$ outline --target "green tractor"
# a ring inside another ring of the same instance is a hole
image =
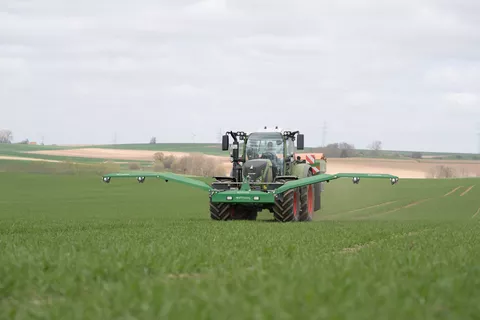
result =
[[[243,132],[228,132],[223,136],[222,145],[222,150],[229,150],[230,144],[230,137],[233,138],[231,158],[233,165],[232,171],[229,177],[216,177],[212,185],[214,190],[210,199],[210,214],[212,219],[218,220],[241,219],[255,220],[258,212],[267,209],[273,214],[275,220],[283,222],[290,221],[311,221],[314,212],[319,210],[321,206],[321,193],[324,181],[278,192],[278,188],[284,186],[287,182],[294,181],[313,176],[315,167],[295,155],[295,150],[303,150],[304,136],[297,131],[283,131],[277,128],[273,129],[265,128],[247,135]],[[317,173],[325,173],[327,162],[323,159],[318,162],[323,168]],[[233,189],[233,194],[226,194]]]
[[[137,177],[138,182],[143,183],[147,177],[161,178],[168,182],[170,180],[196,187],[208,192],[210,201],[210,217],[214,220],[256,220],[258,213],[266,209],[273,213],[274,219],[279,222],[302,221],[312,221],[314,213],[321,209],[321,194],[324,189],[324,183],[343,177],[351,177],[354,184],[358,184],[361,178],[389,178],[392,185],[398,182],[398,177],[388,174],[343,173],[335,174],[326,174],[326,158],[319,159],[314,162],[308,162],[295,154],[296,150],[304,150],[304,136],[297,131],[283,131],[277,127],[270,129],[266,127],[261,130],[251,133],[229,131],[222,137],[222,150],[226,151],[232,149],[231,155],[232,169],[229,176],[215,176],[211,185],[195,179],[171,173],[142,172],[128,173],[112,173],[103,176],[103,181],[109,184],[111,177]],[[233,140],[230,145],[230,136]]]

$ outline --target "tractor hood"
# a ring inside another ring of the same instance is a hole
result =
[[[255,182],[264,182],[271,181],[272,169],[271,171],[272,163],[269,159],[251,159],[253,160],[248,160],[244,163],[243,168],[243,175],[244,179],[249,176],[250,181]]]

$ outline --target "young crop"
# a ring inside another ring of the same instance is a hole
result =
[[[235,221],[220,223],[210,220],[203,191],[152,179],[140,185],[122,179],[109,186],[99,182],[97,176],[83,176],[1,173],[0,195],[0,318],[51,318],[74,319],[97,318],[162,318],[217,319],[271,318],[280,319],[323,318],[348,319],[413,319],[474,318],[479,314],[480,244],[478,233],[480,225],[480,184],[476,179],[434,180],[404,180],[394,188],[385,188],[383,181],[365,181],[353,190],[349,180],[326,185],[323,208],[312,223],[269,224],[270,214],[261,214],[258,221]]]

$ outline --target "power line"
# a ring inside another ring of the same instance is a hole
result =
[[[322,133],[322,147],[325,147],[326,143],[327,128],[327,124],[326,121],[324,121]]]
[[[222,138],[223,134],[221,127],[217,135],[218,142],[222,143],[220,142],[222,142]]]
[[[478,145],[478,152],[480,155],[480,123],[477,123],[477,129]]]

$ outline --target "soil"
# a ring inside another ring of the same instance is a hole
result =
[[[0,156],[0,160],[15,160],[32,161],[36,161],[53,162],[58,162],[60,161],[54,160],[50,160],[34,158],[23,157],[5,156]]]
[[[34,154],[53,155],[57,156],[80,157],[91,158],[114,159],[120,160],[141,161],[152,161],[155,153],[159,151],[141,150],[111,149],[92,148],[81,148],[77,149],[52,150],[32,151],[28,152]],[[181,156],[185,156],[189,153],[173,152],[168,152],[160,151],[166,156],[170,155]]]

